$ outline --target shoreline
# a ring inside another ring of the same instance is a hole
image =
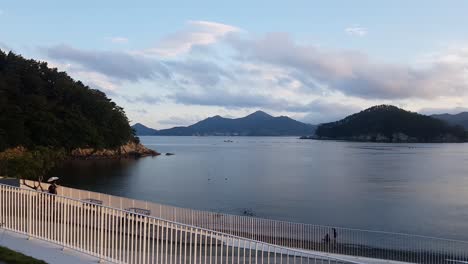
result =
[[[131,142],[116,149],[101,149],[101,150],[90,148],[80,148],[72,150],[69,156],[69,159],[74,160],[93,160],[114,159],[131,158],[152,157],[157,156],[162,154],[155,151],[144,146],[144,144]]]
[[[349,138],[325,138],[313,136],[303,136],[298,139],[303,140],[307,140],[328,141],[344,142],[369,143],[376,143],[397,144],[461,144],[468,143],[468,140],[464,141],[447,140],[447,141],[431,141],[409,140],[405,141],[399,140],[400,141],[384,140],[364,140]]]

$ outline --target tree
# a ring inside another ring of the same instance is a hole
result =
[[[60,72],[53,68],[49,68],[47,63],[26,59],[11,52],[7,54],[0,50],[0,174],[21,179],[28,179],[43,181],[46,174],[69,154],[75,148],[91,148],[95,149],[110,148],[115,149],[130,141],[138,142],[130,125],[123,109],[110,100],[103,92],[90,88],[79,81],[75,81],[64,72]]]
[[[39,147],[32,151],[28,151],[25,149],[20,147],[20,148],[9,149],[1,153],[0,154],[0,175],[5,175],[13,178],[35,180],[43,183],[45,175],[65,158],[65,152],[62,150],[53,149],[44,147]]]
[[[323,138],[354,139],[362,137],[375,137],[378,135],[384,135],[390,142],[394,135],[400,133],[404,134],[415,139],[419,142],[439,142],[447,139],[453,141],[463,141],[467,139],[467,134],[462,126],[452,126],[439,119],[411,112],[389,105],[378,105],[349,116],[339,121],[320,125],[316,131],[317,136]]]
[[[26,59],[11,52],[7,54],[0,50],[0,151],[19,146],[33,149],[39,146],[50,148],[63,148],[68,151],[78,148],[116,148],[135,138],[123,109],[110,100],[103,92],[90,88],[79,81],[75,81],[64,72],[59,72],[54,68],[50,69],[46,63]]]

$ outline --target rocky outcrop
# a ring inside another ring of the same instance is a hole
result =
[[[117,149],[102,149],[84,148],[80,148],[72,150],[71,154],[71,158],[76,159],[102,159],[125,158],[136,158],[148,156],[156,156],[161,154],[146,147],[140,143],[130,142]]]

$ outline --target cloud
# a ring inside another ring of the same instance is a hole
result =
[[[192,105],[213,106],[224,107],[230,109],[260,109],[284,112],[308,114],[304,119],[310,122],[317,123],[332,120],[339,117],[341,118],[362,108],[335,102],[329,102],[322,99],[318,99],[310,100],[305,103],[272,96],[272,95],[256,93],[241,93],[217,89],[198,93],[190,92],[180,92],[168,97],[177,103],[187,105]]]
[[[90,51],[76,48],[66,45],[60,45],[40,49],[53,63],[68,67],[62,67],[63,70],[77,74],[87,80],[94,80],[95,84],[107,82],[104,87],[115,87],[117,82],[126,81],[136,82],[142,80],[150,80],[159,79],[169,82],[174,81],[186,85],[212,86],[227,78],[233,78],[233,76],[217,64],[209,61],[189,59],[183,60],[162,60],[154,58],[150,58],[118,51]]]
[[[458,62],[454,63],[441,60],[433,62],[422,67],[416,67],[408,65],[389,64],[374,60],[361,52],[344,50],[338,51],[328,50],[309,45],[296,44],[287,33],[271,33],[262,38],[250,39],[231,38],[230,43],[237,51],[238,59],[252,63],[264,63],[274,65],[288,71],[290,76],[297,78],[310,89],[315,90],[319,88],[342,93],[346,95],[368,99],[395,99],[418,98],[432,99],[442,96],[459,96],[467,93],[468,81],[467,75],[468,53],[460,52],[454,54]]]
[[[82,80],[87,85],[93,88],[95,88],[106,92],[106,93],[117,90],[117,88],[118,84],[117,84],[111,80],[106,76],[96,72],[88,71],[76,70],[72,70],[70,71],[77,79]]]
[[[336,102],[329,102],[322,100],[317,99],[307,104],[307,108],[309,112],[300,120],[307,123],[318,124],[322,123],[335,121],[340,120],[345,117],[349,115],[357,112],[363,109],[362,108],[354,105],[349,105]]]
[[[173,57],[190,51],[194,47],[199,46],[203,46],[215,43],[227,35],[227,34],[240,31],[240,29],[236,27],[220,23],[205,21],[189,21],[187,28],[172,34],[162,39],[155,47],[147,49],[141,52],[141,54],[162,57]]]
[[[345,31],[348,35],[361,37],[366,36],[368,32],[366,28],[358,26],[351,26],[353,27],[349,27],[345,28]]]
[[[177,103],[188,105],[217,106],[228,108],[253,108],[274,109],[278,110],[281,109],[297,107],[290,105],[288,101],[281,99],[275,98],[269,95],[232,92],[218,89],[206,91],[195,93],[197,92],[187,92],[189,91],[178,92],[168,98],[173,100]]]
[[[296,113],[302,116],[300,120],[307,123],[317,124],[339,120],[351,114],[361,110],[364,108],[351,104],[345,104],[338,102],[328,101],[325,99],[315,99],[306,103],[302,103],[295,101],[290,101],[282,98],[278,98],[267,95],[258,94],[236,93],[220,90],[203,93],[189,93],[191,92],[178,93],[171,98],[177,103],[188,105],[217,106],[232,109],[259,109],[292,113]],[[174,126],[176,122],[172,123],[166,123]],[[180,124],[187,124],[187,122],[180,122]]]
[[[138,103],[142,104],[141,103],[152,105],[160,103],[162,100],[160,97],[154,96],[147,94],[141,94],[137,96],[132,96],[124,95],[120,96],[127,101],[127,102],[136,104]]]
[[[132,109],[133,112],[144,115],[149,113],[146,109],[140,108],[136,109]]]
[[[113,43],[123,44],[124,43],[128,43],[129,39],[128,41],[128,38],[122,37],[113,37],[109,39],[111,40],[110,41]]]
[[[69,63],[62,63],[52,60],[47,61],[49,67],[53,68],[57,68],[58,70],[67,72],[71,76],[76,79],[82,81],[86,85],[90,86],[91,88],[98,89],[104,92],[109,95],[115,95],[114,93],[120,83],[116,81],[101,73],[93,71],[80,67],[75,66]]]
[[[207,61],[199,60],[188,59],[183,61],[166,61],[165,64],[171,71],[175,77],[179,77],[183,83],[197,85],[203,87],[209,86],[213,86],[217,84],[222,80],[227,78],[230,79],[235,78],[230,73],[226,71],[220,66],[218,64]]]
[[[169,78],[170,74],[166,67],[158,61],[148,59],[138,55],[129,54],[124,52],[104,51],[91,51],[78,49],[65,45],[59,45],[57,46],[42,48],[41,49],[49,58],[64,63],[76,63],[90,71],[94,71],[115,79],[122,80],[137,81],[143,79],[153,79],[159,77]]]
[[[412,109],[422,105],[431,106],[430,102],[445,102],[452,98],[464,98],[468,93],[468,48],[455,48],[428,55],[416,64],[387,63],[373,58],[362,52],[354,50],[330,49],[297,42],[287,33],[269,33],[261,36],[241,34],[237,27],[207,21],[191,21],[185,29],[163,38],[154,48],[129,51],[112,51],[84,50],[65,45],[59,45],[41,49],[50,60],[69,66],[68,71],[93,87],[113,91],[129,82],[145,81],[157,88],[157,92],[165,95],[157,97],[149,90],[147,94],[128,96],[123,99],[130,104],[159,104],[167,101],[185,105],[197,105],[211,107],[223,107],[230,110],[262,109],[296,114],[309,123],[332,122],[373,103],[380,102],[397,104],[408,103]],[[410,104],[423,102],[416,107]]]

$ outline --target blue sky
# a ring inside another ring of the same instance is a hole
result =
[[[468,101],[468,18],[468,1],[224,1],[20,1],[0,2],[0,48],[45,61],[94,88],[102,90],[125,109],[132,122],[141,122],[156,128],[186,125],[215,114],[231,117],[241,116],[259,109],[278,115],[287,115],[311,123],[330,121],[375,104],[390,103],[415,111],[428,113],[464,111]]]

